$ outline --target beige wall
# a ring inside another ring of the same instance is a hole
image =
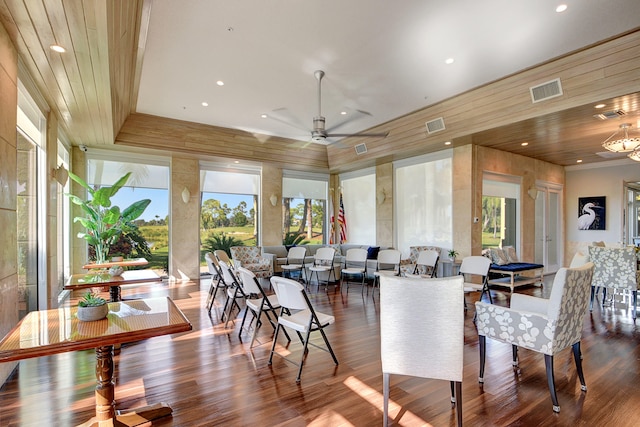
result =
[[[0,24],[0,112],[0,156],[2,163],[0,170],[0,225],[3,237],[0,248],[0,336],[5,336],[18,321],[17,247],[16,188],[17,167],[16,132],[17,80],[17,54],[3,26]],[[17,363],[0,363],[0,384],[4,382]]]
[[[394,188],[393,177],[393,163],[387,163],[376,166],[376,245],[384,247],[393,247],[394,230],[393,227],[393,192]]]
[[[282,169],[268,165],[263,165],[261,181],[262,188],[261,197],[261,224],[262,228],[261,233],[261,242],[263,246],[278,245],[282,244],[283,209],[282,202]],[[270,200],[271,195],[275,195],[277,199],[276,206],[273,206]]]

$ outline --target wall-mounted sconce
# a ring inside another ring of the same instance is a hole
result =
[[[383,187],[377,192],[376,196],[377,202],[379,205],[383,204],[386,198],[386,193]]]
[[[182,191],[181,196],[184,203],[186,204],[189,202],[191,195],[190,190],[185,186],[183,190]]]
[[[278,198],[275,194],[271,194],[269,200],[273,207],[277,206]]]
[[[533,187],[531,187],[528,191],[528,195],[534,200],[536,200],[538,193],[538,192],[537,188]]]
[[[68,179],[68,172],[66,168],[61,164],[56,168],[52,170],[52,178],[56,180],[61,186],[65,186],[66,183]]]

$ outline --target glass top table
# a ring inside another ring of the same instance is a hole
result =
[[[125,425],[138,425],[151,419],[170,414],[173,410],[166,404],[152,405],[123,414],[116,414],[115,405],[115,388],[113,358],[113,345],[142,340],[157,336],[189,331],[192,327],[188,319],[169,297],[162,297],[109,303],[110,311],[106,319],[90,322],[84,322],[77,319],[77,307],[62,307],[57,309],[29,312],[0,342],[0,362],[16,361],[28,358],[46,356],[66,352],[96,348],[96,371],[97,385],[95,394],[96,402],[96,417],[85,425],[97,425],[101,421],[114,420]]]
[[[94,269],[107,269],[115,266],[126,267],[135,267],[144,266],[148,265],[148,261],[144,258],[138,258],[134,259],[125,259],[121,261],[112,261],[101,263],[89,263],[82,266],[82,268],[87,270]]]
[[[73,290],[97,287],[110,286],[110,296],[112,302],[121,301],[121,286],[127,285],[162,281],[161,277],[154,270],[130,270],[122,273],[121,275],[113,276],[105,272],[92,272],[76,274],[71,275],[64,286],[64,290]]]

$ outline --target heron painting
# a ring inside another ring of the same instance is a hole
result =
[[[600,196],[598,197],[589,197],[579,198],[578,209],[578,230],[606,230],[606,196]]]

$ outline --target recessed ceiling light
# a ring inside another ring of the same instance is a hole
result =
[[[202,102],[202,106],[207,107],[209,104],[206,102]]]
[[[220,80],[219,80],[215,83],[219,86],[224,86],[224,82]]]
[[[605,104],[598,104],[593,107],[599,109],[601,108],[604,108],[605,106]]]
[[[260,117],[264,119],[268,117],[267,114],[261,114],[261,116]]]
[[[582,163],[582,159],[579,159],[575,162],[578,163]]]
[[[51,45],[50,48],[52,50],[59,53],[63,53],[66,52],[66,49],[63,47],[59,45],[53,44],[55,45]]]
[[[560,13],[565,11],[566,9],[567,11],[567,5],[565,4],[561,4],[556,7],[556,12]]]
[[[447,146],[452,144],[452,142],[451,141],[448,141],[444,142],[444,145],[448,145]]]
[[[241,163],[237,160],[233,162],[236,164],[237,164]]]
[[[530,144],[527,142],[523,142],[522,141],[521,146],[525,147],[523,146],[527,146]]]
[[[348,113],[345,111],[341,111],[340,113],[341,115],[345,115]]]
[[[454,59],[452,58],[447,58],[445,61],[445,63],[449,65],[450,64],[454,63]]]

